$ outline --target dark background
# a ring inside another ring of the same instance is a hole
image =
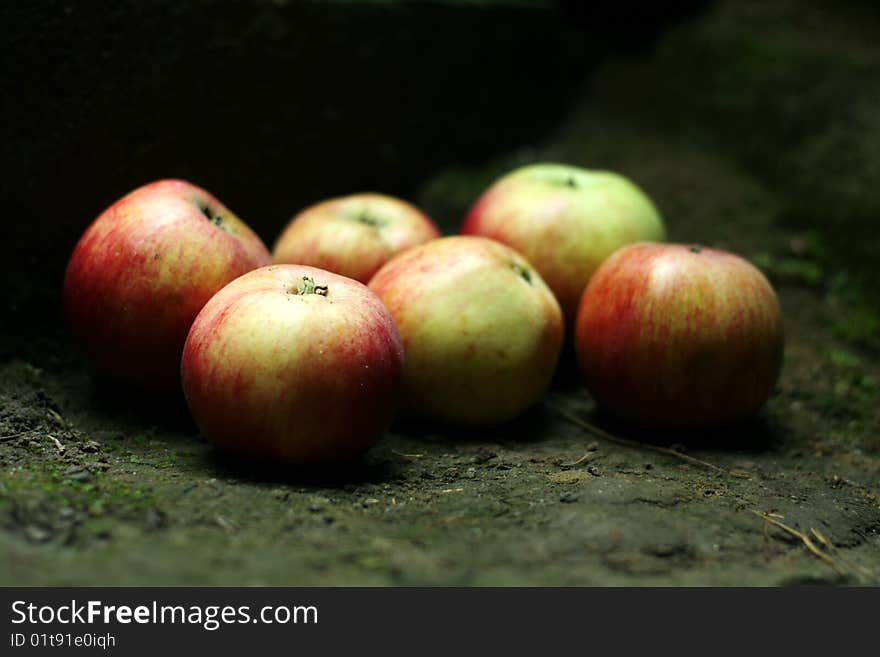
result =
[[[861,302],[877,281],[875,223],[880,211],[877,153],[880,140],[876,61],[833,25],[843,25],[867,43],[877,36],[878,8],[866,0],[747,3],[698,40],[658,58],[654,47],[661,35],[711,12],[708,0],[665,3],[560,0],[457,2],[305,2],[258,0],[178,2],[82,2],[42,0],[3,3],[0,13],[4,41],[0,56],[2,154],[0,188],[7,252],[0,269],[9,283],[0,321],[8,338],[55,330],[59,282],[66,258],[80,233],[99,212],[131,189],[161,177],[183,177],[209,189],[256,229],[270,246],[284,222],[304,205],[329,195],[372,189],[414,198],[435,173],[450,165],[481,165],[513,150],[547,142],[547,134],[584,105],[583,86],[593,82],[592,100],[638,124],[649,124],[732,158],[790,194],[782,220],[813,230],[819,256],[856,274],[842,286]],[[592,74],[608,58],[624,55],[651,62],[655,72],[633,85],[625,79],[613,80],[618,107],[596,92]],[[446,230],[454,230],[461,217],[441,199],[429,208]]]
[[[233,1],[82,2],[41,0],[37,2],[5,2],[0,9],[4,38],[0,71],[3,174],[0,178],[0,207],[6,220],[8,294],[0,322],[13,337],[52,330],[64,263],[80,233],[97,214],[126,192],[155,179],[179,176],[209,189],[253,227],[270,246],[285,222],[300,208],[322,198],[366,189],[412,197],[429,176],[448,164],[476,163],[537,140],[560,118],[590,72],[611,51],[646,50],[663,29],[700,9],[699,0],[654,9],[634,3],[518,2],[308,2]],[[436,217],[454,231],[460,217]]]

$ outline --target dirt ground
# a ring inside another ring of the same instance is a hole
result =
[[[357,467],[316,473],[252,471],[225,461],[200,437],[183,409],[151,408],[152,400],[135,400],[97,384],[75,349],[60,332],[0,366],[0,585],[880,585],[880,364],[871,271],[847,259],[842,230],[858,252],[875,248],[845,216],[823,226],[809,213],[824,197],[804,201],[804,175],[796,180],[784,166],[793,146],[802,146],[797,164],[834,151],[833,135],[811,150],[807,127],[781,135],[768,122],[787,122],[779,103],[769,103],[756,126],[769,146],[750,146],[732,109],[722,116],[690,95],[680,53],[702,43],[707,58],[735,57],[738,45],[729,14],[778,47],[809,53],[812,62],[856,61],[850,85],[880,66],[880,57],[854,23],[836,24],[819,10],[799,14],[799,22],[781,33],[756,2],[742,10],[726,5],[664,37],[651,61],[638,56],[606,62],[577,97],[570,116],[541,142],[491,162],[439,171],[415,198],[452,229],[476,194],[499,172],[525,161],[552,159],[618,170],[631,176],[658,202],[674,239],[730,248],[752,259],[771,276],[783,305],[787,336],[783,375],[765,410],[753,423],[700,435],[637,435],[601,416],[574,372],[569,351],[548,399],[517,422],[487,430],[467,432],[402,422]],[[611,442],[570,421],[570,415],[590,420],[615,433],[676,450],[696,460]],[[849,49],[839,57],[806,36],[836,32]],[[808,90],[815,66],[791,66],[804,80],[791,88]],[[697,125],[715,125],[711,137],[687,128],[682,103]],[[649,97],[659,75],[667,75],[666,96]],[[874,196],[853,196],[852,207],[871,207]],[[857,114],[863,96],[846,96]],[[813,101],[833,105],[833,94]],[[764,93],[758,84],[739,91]],[[776,3],[782,17],[790,4]]]

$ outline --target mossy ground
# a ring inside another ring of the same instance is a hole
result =
[[[551,159],[622,171],[639,183],[664,211],[672,239],[734,249],[764,268],[777,287],[785,315],[787,342],[782,379],[762,415],[749,424],[703,435],[634,436],[600,416],[567,365],[545,401],[517,423],[463,434],[440,427],[399,423],[360,465],[331,473],[245,471],[223,460],[200,437],[182,409],[157,409],[99,389],[65,340],[46,340],[44,357],[0,365],[0,505],[1,583],[118,585],[391,584],[783,585],[800,583],[877,584],[880,580],[880,350],[875,285],[880,275],[868,256],[879,246],[864,224],[879,206],[874,144],[880,143],[880,124],[871,108],[880,56],[863,21],[843,18],[823,4],[726,3],[666,36],[653,54],[607,62],[577,95],[570,117],[542,142],[491,162],[437,172],[416,198],[452,230],[471,201],[496,174],[525,161]],[[688,454],[723,469],[719,472],[647,450],[616,446],[565,420],[559,408],[642,440],[685,446]],[[832,562],[821,560],[797,538],[755,515],[763,512],[808,535]]]

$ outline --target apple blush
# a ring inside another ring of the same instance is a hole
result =
[[[559,304],[532,265],[516,251],[496,241],[471,235],[437,239],[409,250],[389,261],[368,284],[388,308],[402,335],[406,351],[403,394],[406,407],[417,415],[446,422],[476,425],[511,420],[532,405],[544,394],[553,376],[563,339],[563,320]]]
[[[575,330],[575,346],[581,371],[598,404],[626,422],[651,428],[699,429],[744,420],[756,414],[772,392],[781,370],[784,343],[781,311],[775,292],[763,274],[746,260],[721,250],[676,244],[639,243],[622,248],[606,260],[594,274],[581,299]]]
[[[114,203],[89,226],[75,247],[66,270],[63,288],[63,301],[70,328],[95,366],[107,375],[149,391],[174,393],[179,391],[179,365],[184,342],[192,322],[205,303],[228,282],[252,269],[269,264],[272,259],[265,245],[253,231],[207,191],[181,180],[163,180],[139,188]]]
[[[273,249],[274,262],[281,264],[301,264],[317,267],[352,278],[366,284],[379,268],[398,253],[438,237],[442,234],[432,220],[414,206],[398,198],[376,193],[361,193],[318,202],[298,213],[283,230]]]
[[[390,313],[373,293],[360,282],[316,268],[294,265],[273,265],[247,273],[220,290],[204,307],[193,324],[186,341],[181,364],[181,376],[186,400],[197,425],[208,439],[225,452],[252,460],[292,465],[325,464],[355,459],[372,446],[389,426],[396,410],[404,362],[402,341]]]

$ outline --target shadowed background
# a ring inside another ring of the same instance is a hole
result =
[[[864,0],[713,4],[702,0],[668,3],[485,0],[481,2],[291,2],[280,0],[85,3],[43,0],[2,4],[0,16],[4,37],[0,67],[3,148],[0,187],[7,253],[1,266],[9,286],[0,314],[6,356],[17,336],[49,333],[57,323],[58,288],[66,258],[81,231],[102,210],[130,189],[162,177],[185,177],[213,192],[271,243],[285,221],[304,205],[330,195],[371,188],[413,198],[444,166],[474,166],[494,175],[502,169],[484,166],[498,156],[542,143],[562,119],[594,104],[636,126],[650,126],[725,155],[782,189],[789,199],[779,219],[805,228],[816,257],[845,267],[849,276],[837,284],[863,307],[874,301],[876,220],[880,213],[880,107],[877,6]],[[647,63],[638,73],[595,79],[594,72],[609,57],[623,53]],[[420,196],[447,230],[455,230],[463,200]],[[876,316],[859,317],[863,334],[879,328]],[[589,166],[606,164],[575,153],[568,158]],[[810,265],[788,263],[783,266],[809,277]],[[695,20],[703,21],[697,29],[680,29]],[[658,50],[657,40],[678,29]]]
[[[134,187],[164,177],[183,177],[210,190],[257,231],[270,246],[285,222],[299,209],[326,196],[372,189],[411,197],[430,174],[449,164],[475,163],[536,141],[560,117],[588,74],[610,51],[647,49],[659,32],[703,3],[693,1],[672,12],[621,7],[618,3],[488,2],[302,2],[238,1],[87,3],[45,0],[2,4],[0,19],[5,35],[2,64],[3,170],[0,192],[9,255],[3,261],[8,287],[0,321],[8,338],[3,345],[8,356],[17,336],[54,331],[62,269],[77,237],[99,212]],[[452,227],[459,217],[439,217]]]

